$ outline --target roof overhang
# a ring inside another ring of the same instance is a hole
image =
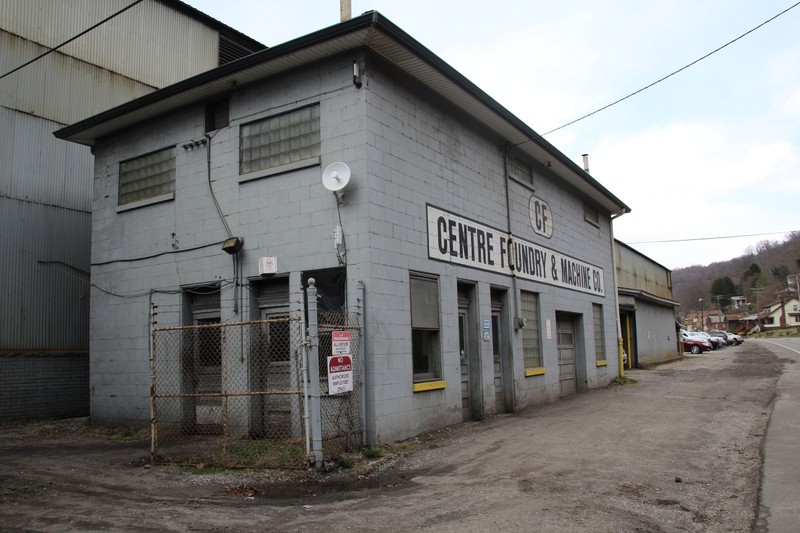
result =
[[[350,20],[277,46],[272,47],[161,89],[54,132],[56,137],[92,147],[98,138],[187,105],[210,100],[227,93],[233,87],[246,85],[350,51],[366,49],[381,56],[419,81],[507,141],[544,165],[565,181],[585,194],[610,213],[617,215],[630,212],[630,208],[621,201],[574,162],[462,75],[379,13],[369,12]]]
[[[645,301],[667,307],[676,308],[680,306],[680,302],[657,296],[647,292],[647,291],[634,289],[618,288],[618,293],[620,298],[625,297],[632,298],[635,300]]]

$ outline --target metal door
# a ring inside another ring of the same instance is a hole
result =
[[[493,359],[494,369],[495,403],[497,413],[505,413],[507,410],[504,395],[503,362],[502,350],[503,344],[501,336],[501,317],[499,311],[493,311],[491,320],[492,332]]]
[[[577,393],[576,362],[574,323],[570,317],[556,315],[557,344],[559,373],[560,391],[560,396],[568,396]]]
[[[466,310],[460,310],[458,317],[461,379],[462,417],[462,421],[467,421],[472,420],[472,408],[470,394],[470,367],[468,341],[468,322]]]

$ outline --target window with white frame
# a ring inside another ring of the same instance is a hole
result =
[[[595,357],[596,361],[604,361],[607,359],[605,351],[604,332],[603,307],[598,304],[592,304],[594,329],[594,337]]]
[[[413,375],[415,381],[434,380],[440,378],[439,301],[439,295],[438,278],[417,274],[411,274],[410,281],[411,315],[412,337],[412,353]]]
[[[521,315],[526,322],[522,330],[523,349],[524,365],[526,369],[537,368],[543,367],[540,345],[539,324],[538,295],[535,293],[525,291],[521,291],[520,297]]]
[[[247,174],[256,171],[281,167],[318,157],[320,153],[320,106],[316,104],[242,125],[240,131],[240,174]]]
[[[123,205],[164,195],[174,193],[176,169],[175,158],[175,147],[173,146],[137,157],[129,160],[120,162],[119,173],[118,205]]]

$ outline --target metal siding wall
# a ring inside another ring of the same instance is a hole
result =
[[[678,356],[675,328],[674,312],[673,308],[656,305],[637,299],[636,320],[638,359],[640,365],[647,365],[671,359]]]
[[[60,50],[65,54],[156,87],[162,87],[218,66],[218,32],[189,17],[152,0],[146,0]],[[130,0],[13,0],[0,3],[0,27],[47,47],[53,47],[77,34],[129,4]]]
[[[619,288],[628,288],[642,290],[661,298],[672,299],[672,291],[669,285],[669,270],[653,262],[643,255],[634,252],[622,246],[615,245],[615,252],[617,256],[617,264],[618,284]]]
[[[0,234],[4,247],[0,255],[0,294],[4,295],[0,303],[0,350],[88,351],[88,275],[80,271],[88,272],[90,214],[13,199],[0,197]]]
[[[15,111],[0,107],[0,123],[4,126],[0,131],[0,195],[82,211],[89,213],[91,206],[93,163],[89,148],[58,140],[50,133],[59,126],[53,122]]]

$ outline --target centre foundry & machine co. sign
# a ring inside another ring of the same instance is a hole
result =
[[[427,204],[428,246],[429,258],[522,278],[592,294],[605,296],[603,269],[560,253],[546,247],[518,238],[512,238],[509,234]]]

